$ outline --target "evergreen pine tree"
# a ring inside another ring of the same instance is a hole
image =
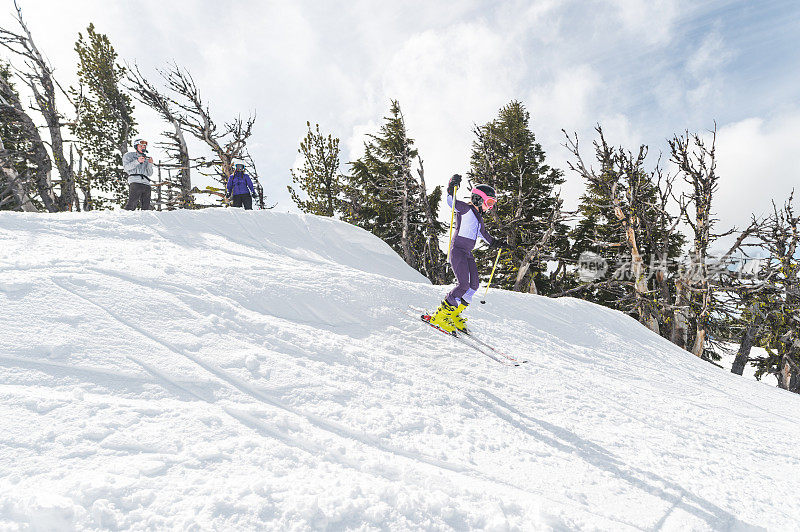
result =
[[[26,175],[26,163],[25,158],[20,156],[24,148],[24,133],[20,124],[10,116],[6,117],[4,112],[6,107],[10,107],[10,103],[3,96],[4,91],[12,91],[9,96],[20,98],[11,80],[10,66],[0,61],[0,76],[4,90],[0,92],[0,105],[4,106],[0,111],[0,210],[17,210],[20,206],[19,196],[23,184],[20,176]]]
[[[320,132],[319,123],[313,130],[307,121],[308,131],[297,152],[303,157],[303,166],[296,172],[290,169],[292,180],[309,199],[303,200],[298,192],[291,185],[287,187],[292,199],[302,212],[333,217],[337,212],[341,212],[341,200],[339,196],[342,188],[340,168],[340,158],[339,140],[331,135],[325,136]]]
[[[625,248],[625,236],[620,222],[614,214],[609,200],[603,197],[602,193],[596,185],[587,182],[586,191],[581,196],[578,211],[579,220],[569,235],[573,241],[570,253],[571,258],[577,261],[585,254],[592,254],[601,258],[608,267],[599,281],[606,279],[615,272],[624,258]],[[583,298],[605,306],[622,310],[626,291],[619,285],[614,284],[596,288],[588,288],[581,293]]]
[[[76,137],[79,149],[88,167],[77,179],[80,187],[88,190],[98,189],[112,197],[95,197],[90,208],[108,208],[115,203],[121,206],[126,200],[128,187],[121,161],[122,155],[129,149],[131,138],[135,133],[132,99],[121,87],[126,69],[117,63],[117,55],[107,36],[96,32],[93,24],[89,24],[86,35],[80,34],[75,49],[79,58],[78,71],[79,87],[70,89],[78,106],[78,117],[70,129]]]
[[[406,263],[422,272],[431,280],[440,279],[441,272],[436,270],[436,264],[442,265],[443,261],[431,261],[431,253],[441,254],[441,250],[431,250],[429,243],[443,233],[443,225],[436,220],[441,193],[439,186],[429,194],[423,194],[421,185],[411,172],[412,161],[419,156],[413,141],[409,136],[398,101],[392,101],[389,116],[385,117],[379,133],[368,137],[362,157],[350,163],[351,171],[343,188],[346,206],[342,219],[368,230],[385,241],[405,259]],[[433,219],[428,218],[429,211]]]
[[[512,248],[510,254],[504,252],[492,283],[503,288],[536,291],[546,294],[555,292],[555,278],[543,275],[547,268],[546,260],[537,258],[520,281],[517,277],[526,256],[550,227],[550,217],[559,204],[555,188],[564,182],[563,173],[545,163],[545,153],[529,126],[530,115],[521,102],[512,101],[501,109],[496,119],[475,129],[476,139],[473,144],[470,177],[473,184],[484,183],[496,188],[498,204],[485,218],[488,230],[495,236],[506,239]],[[567,238],[568,227],[557,220],[547,248],[565,255],[569,245]],[[495,254],[476,249],[475,255],[479,265],[479,271],[490,271]]]

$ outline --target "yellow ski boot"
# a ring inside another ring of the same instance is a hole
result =
[[[467,326],[466,327],[467,318],[462,317],[461,314],[469,305],[462,301],[455,310],[450,316],[450,320],[456,329],[461,332],[468,333]]]
[[[431,324],[449,333],[453,333],[455,331],[455,327],[450,319],[450,317],[457,307],[450,305],[445,299],[428,321]]]

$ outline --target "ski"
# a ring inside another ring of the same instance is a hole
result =
[[[507,359],[514,362],[520,363],[520,364],[529,362],[527,359],[519,359],[500,350],[488,343],[481,339],[477,337],[470,331],[465,333],[461,333],[468,337],[482,346]]]
[[[440,332],[449,336],[460,342],[464,345],[469,347],[504,366],[519,366],[520,364],[512,361],[499,358],[490,352],[471,342],[455,332],[449,332],[429,322],[431,316],[428,314],[420,315],[420,320],[424,323]]]
[[[528,360],[517,358],[504,352],[476,336],[473,331],[468,330],[466,331],[458,331],[458,336],[462,338],[465,336],[478,344],[484,348],[488,349],[497,355],[512,362],[517,366],[528,362]],[[419,307],[409,306],[412,310],[423,312],[426,316],[428,312],[424,309]],[[432,327],[448,335],[456,336],[432,324],[427,323]]]

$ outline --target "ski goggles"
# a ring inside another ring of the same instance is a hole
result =
[[[491,210],[496,203],[497,202],[496,198],[488,196],[481,190],[476,188],[472,190],[472,193],[480,196],[483,200],[483,206],[485,211]]]

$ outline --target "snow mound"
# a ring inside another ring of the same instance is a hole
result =
[[[800,449],[796,446],[800,416],[800,397],[726,373],[683,352],[620,313],[575,299],[553,299],[499,291],[469,309],[470,324],[483,338],[531,362],[518,368],[503,366],[422,325],[407,307],[436,305],[448,288],[431,285],[378,239],[359,229],[331,219],[269,212],[212,209],[201,211],[36,215],[0,212],[0,529],[289,529],[798,530],[800,519]]]

